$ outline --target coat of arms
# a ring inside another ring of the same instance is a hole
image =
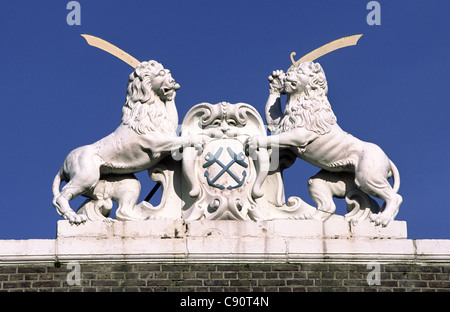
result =
[[[59,214],[73,223],[82,223],[88,220],[101,220],[110,215],[113,199],[118,203],[116,217],[120,220],[144,220],[150,218],[182,218],[186,220],[265,220],[283,218],[327,220],[333,216],[336,208],[332,197],[345,198],[348,212],[344,217],[354,222],[368,218],[377,225],[386,226],[397,214],[403,198],[397,193],[400,185],[399,171],[379,146],[355,138],[340,128],[327,97],[328,86],[324,71],[320,64],[313,61],[331,51],[356,44],[361,35],[357,35],[341,38],[315,50],[296,61],[291,53],[292,65],[286,73],[281,70],[273,71],[269,78],[269,95],[265,109],[267,128],[257,110],[249,104],[221,102],[217,104],[201,103],[191,108],[183,120],[180,136],[176,131],[178,119],[174,96],[180,87],[169,71],[156,61],[140,62],[128,54],[100,38],[84,35],[88,43],[115,55],[135,68],[129,79],[121,124],[115,132],[93,144],[76,149],[69,154],[55,177],[52,188],[54,195],[53,203]],[[308,181],[309,192],[317,207],[311,206],[295,195],[285,200],[282,171],[290,166],[297,157],[322,169]],[[145,200],[137,204],[141,185],[133,174],[147,169],[151,178],[163,188],[161,203],[155,207]],[[74,213],[68,202],[80,195],[90,198]],[[381,208],[371,195],[385,202]],[[285,94],[287,98],[283,112],[281,99]],[[392,187],[387,180],[392,177],[394,181]]]
[[[200,154],[191,147],[186,148],[183,152],[182,169],[191,190],[189,194],[195,200],[190,207],[185,207],[185,219],[236,219],[240,220],[251,219],[258,219],[262,217],[255,200],[261,187],[259,175],[267,175],[267,171],[261,171],[258,159],[252,159],[245,149],[245,142],[252,135],[265,135],[265,128],[259,113],[251,106],[244,103],[233,104],[222,102],[214,105],[206,103],[195,105],[187,114],[182,125],[181,136],[204,136],[206,142]]]

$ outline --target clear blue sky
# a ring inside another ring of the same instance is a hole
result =
[[[268,91],[267,76],[275,69],[287,69],[290,65],[290,52],[295,51],[300,56],[328,42],[347,35],[364,34],[357,46],[336,51],[319,59],[327,75],[330,102],[342,128],[363,140],[377,143],[396,164],[400,171],[401,181],[400,193],[405,199],[396,220],[407,220],[409,238],[450,238],[449,170],[450,96],[449,80],[450,68],[450,2],[443,0],[381,1],[381,26],[369,26],[366,22],[366,0],[316,1],[244,1],[240,0],[152,1],[105,1],[81,0],[81,26],[70,26],[66,23],[67,1],[19,1],[3,1],[0,5],[0,82],[2,117],[0,124],[1,151],[0,196],[0,239],[55,238],[56,222],[60,219],[52,205],[51,184],[65,157],[73,148],[91,143],[114,131],[120,122],[126,91],[127,79],[133,68],[116,58],[87,44],[80,34],[86,33],[100,37],[122,48],[140,60],[155,59],[171,70],[174,77],[181,85],[176,101],[181,121],[186,112],[194,105],[201,102],[247,102],[263,113]],[[298,159],[296,164],[286,172],[286,192],[288,196],[297,195],[312,204],[307,189],[307,179],[319,170]],[[145,173],[138,175],[142,183],[144,198],[153,185]],[[344,213],[345,202],[338,200],[338,213]]]

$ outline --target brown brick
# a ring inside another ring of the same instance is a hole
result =
[[[258,286],[285,286],[286,282],[285,280],[279,280],[271,279],[269,280],[258,280]]]
[[[139,273],[135,272],[127,272],[129,273],[125,273],[125,279],[138,279]]]
[[[241,279],[247,279],[251,278],[251,272],[238,272],[238,277],[236,278]]]
[[[161,271],[161,265],[159,264],[136,264],[134,268],[134,271],[141,272],[145,271],[152,272],[157,272]]]
[[[202,280],[199,280],[193,279],[191,280],[182,280],[177,282],[176,284],[179,286],[201,286],[203,285]]]
[[[225,272],[224,274],[224,278],[227,279],[233,279],[237,278],[237,272]]]
[[[344,286],[368,286],[366,279],[362,280],[361,280],[355,279],[357,280],[343,280],[342,282]]]
[[[162,265],[162,271],[188,271],[189,269],[189,265],[173,264],[169,265]]]
[[[195,290],[197,292],[209,292],[209,287],[196,287]]]
[[[281,288],[277,286],[266,286],[265,288],[264,286],[264,291],[267,292],[279,292],[277,291]]]
[[[379,281],[381,282],[381,286],[387,287],[391,287],[394,288],[398,287],[398,281],[394,280],[392,281],[386,280],[388,281],[384,280]]]
[[[300,269],[302,271],[329,271],[329,264],[320,264],[308,263],[306,264],[301,264]]]
[[[292,288],[292,292],[305,292],[307,291],[307,287],[299,286],[295,286],[293,287]]]
[[[60,281],[54,281],[51,280],[47,281],[35,281],[32,283],[32,287],[35,288],[46,288],[44,287],[51,288],[60,287],[61,283]]]
[[[82,279],[88,279],[86,280],[94,279],[98,279],[98,275],[94,272],[90,272],[86,273],[85,272],[81,272],[81,275]],[[52,279],[66,279],[68,273],[63,273],[65,274],[54,274],[53,276],[54,278]],[[118,273],[123,275],[125,273]],[[119,274],[117,273],[111,273],[114,274]]]
[[[195,273],[193,272],[183,272],[182,274],[182,278],[185,279],[195,279]]]
[[[411,270],[417,272],[423,272],[432,273],[430,272],[437,273],[441,273],[441,267],[439,266],[435,266],[431,265],[427,266],[416,265],[411,267]]]
[[[80,269],[82,273],[91,272],[100,272],[111,271],[111,270],[108,265],[90,264],[80,264]],[[49,268],[48,272],[66,272],[66,274],[70,271],[66,269],[66,263],[59,268],[53,268],[51,269]],[[107,268],[108,266],[108,269],[105,268]]]
[[[450,281],[445,281],[447,282],[441,281],[443,282],[439,282],[435,281],[437,282],[429,282],[429,287],[434,288],[450,288]]]
[[[31,284],[31,282],[29,281],[14,281],[6,282],[7,281],[3,282],[3,287],[4,289],[21,288],[30,288]]]
[[[411,272],[412,266],[410,265],[380,265],[380,268],[386,272]]]
[[[97,288],[95,287],[83,287],[82,290],[83,288],[83,292],[96,292],[97,290]],[[72,287],[70,288],[69,289],[69,290],[72,289]],[[73,288],[74,289],[78,289],[74,287]]]
[[[194,286],[183,287],[185,286],[181,287],[181,291],[184,292],[194,292],[196,291],[196,287]]]
[[[229,281],[227,280],[204,280],[203,283],[204,286],[227,286],[229,285]]]
[[[294,272],[293,274],[293,278],[295,278],[306,279],[307,277],[307,273],[305,272]]]
[[[315,280],[315,285],[318,286],[340,286],[342,285],[342,281],[338,280],[334,280],[330,279],[328,280]]]
[[[9,275],[5,274],[0,274],[0,281],[8,281],[9,279]]]
[[[0,274],[13,274],[17,272],[17,268],[14,266],[0,266]]]
[[[19,266],[17,272],[20,273],[46,273],[46,267],[42,266]]]
[[[224,292],[225,288],[224,290],[224,287],[222,287],[210,286],[209,289],[210,292]]]
[[[106,271],[113,272],[130,272],[133,270],[133,266],[128,264],[111,264],[113,265],[105,266],[101,266],[101,269],[105,269]],[[81,268],[82,272],[83,270],[83,265]]]
[[[147,280],[147,286],[167,286],[171,285],[172,282],[169,280]]]
[[[310,279],[320,279],[321,274],[322,273],[313,271],[311,272],[307,272],[307,278]]]
[[[25,280],[25,274],[14,274],[10,275],[10,281],[20,281]],[[37,274],[32,274],[35,275],[37,276]]]
[[[362,272],[356,272],[350,271],[348,275],[349,275],[348,278],[351,279],[366,279],[367,276],[370,271]],[[386,273],[389,274],[391,273]]]
[[[211,272],[210,275],[211,279],[223,279],[223,272]]]
[[[111,275],[111,273],[107,272],[109,273],[99,273],[96,275],[96,279],[110,279]],[[123,274],[125,273],[120,273]]]
[[[118,286],[119,282],[118,280],[92,280],[91,282],[91,286]]]
[[[313,280],[301,279],[295,279],[293,280],[286,280],[286,285],[291,286],[311,286],[315,283],[314,282]]]
[[[425,281],[405,281],[403,280],[398,282],[399,287],[411,287],[418,288],[416,287],[423,288],[427,287],[427,282]]]
[[[272,270],[275,271],[299,271],[300,267],[300,265],[294,264],[276,264],[272,266]]]
[[[272,268],[273,267],[269,264],[249,264],[248,267],[251,271],[270,271]]]
[[[125,279],[126,273],[120,272],[113,272],[111,273],[110,274],[110,278],[116,280],[116,279],[118,280]],[[88,276],[83,276],[83,278],[94,279],[96,278],[94,274],[90,273],[89,274]],[[98,275],[97,278],[99,278]]]
[[[197,279],[209,279],[210,277],[209,273],[205,272],[199,272],[195,273],[197,275],[195,275]]]
[[[243,279],[239,279],[237,280],[231,280],[230,282],[230,286],[252,286],[257,284],[256,280],[249,280]]]
[[[279,272],[278,275],[280,279],[288,279],[293,278],[293,273],[291,272]]]
[[[322,290],[324,292],[343,292],[347,291],[347,288],[346,287],[334,286],[332,287],[323,287]]]
[[[216,265],[208,264],[194,264],[192,265],[191,266],[191,271],[196,271],[207,272],[216,271],[217,267]]]
[[[126,286],[146,286],[146,282],[145,280],[133,279],[128,279],[120,282],[119,286],[125,287]]]
[[[321,278],[324,279],[334,279],[335,277],[335,272],[321,272]]]
[[[361,269],[355,264],[330,264],[329,270],[332,271],[359,271],[357,270],[361,271]],[[364,269],[365,270],[366,270],[365,266]]]
[[[430,273],[432,274],[423,273],[425,274],[420,274],[420,279],[423,280],[434,280],[435,278],[435,274]]]
[[[435,276],[436,280],[438,280],[449,281],[450,279],[450,274],[448,273],[443,273],[441,274],[436,274]]]
[[[420,279],[420,274],[416,273],[406,272],[393,272],[389,274],[391,274],[391,278],[395,280],[416,280]]]
[[[249,266],[248,265],[236,264],[219,264],[221,265],[217,265],[217,271],[228,271],[232,272],[247,271],[249,270]]]
[[[278,273],[274,272],[268,272],[266,273],[265,274],[265,278],[268,279],[278,279]]]
[[[338,279],[347,279],[348,277],[348,273],[346,272],[341,271],[337,271],[333,274],[335,274],[335,278]]]
[[[37,279],[42,280],[52,280],[53,278],[53,274],[49,273],[45,273],[43,274],[39,274],[39,278]],[[26,277],[27,278],[29,275],[26,276]]]
[[[181,272],[170,272],[168,275],[168,279],[175,280],[180,280],[182,279],[182,275]]]
[[[251,277],[254,279],[264,278],[264,276],[265,274],[261,272],[251,272]]]

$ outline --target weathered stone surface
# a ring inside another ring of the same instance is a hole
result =
[[[417,263],[421,261],[428,262],[450,262],[450,240],[411,240],[406,238],[406,223],[402,221],[393,221],[387,227],[381,228],[369,223],[356,230],[355,226],[341,218],[331,218],[324,222],[316,220],[276,220],[264,221],[210,220],[189,221],[165,219],[161,220],[104,222],[100,221],[91,221],[78,225],[72,225],[67,221],[58,221],[57,240],[10,240],[0,241],[0,263],[24,263],[31,260],[37,263],[47,263],[72,260],[89,262],[98,261],[142,263],[146,262],[215,263],[251,262],[260,263],[324,262],[347,263],[358,263],[372,261]]]

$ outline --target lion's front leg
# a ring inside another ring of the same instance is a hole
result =
[[[266,148],[290,148],[295,147],[299,148],[304,151],[308,145],[318,138],[317,134],[311,131],[301,128],[295,128],[290,131],[279,134],[266,137],[262,136],[254,136],[247,139],[245,143],[251,152],[253,150],[258,150],[259,147]]]
[[[152,153],[156,153],[158,154],[166,152],[173,152],[184,148],[190,146],[201,152],[206,141],[204,136],[188,136],[184,137],[172,136],[165,136],[160,134],[159,136],[155,135],[147,140],[148,147]]]

